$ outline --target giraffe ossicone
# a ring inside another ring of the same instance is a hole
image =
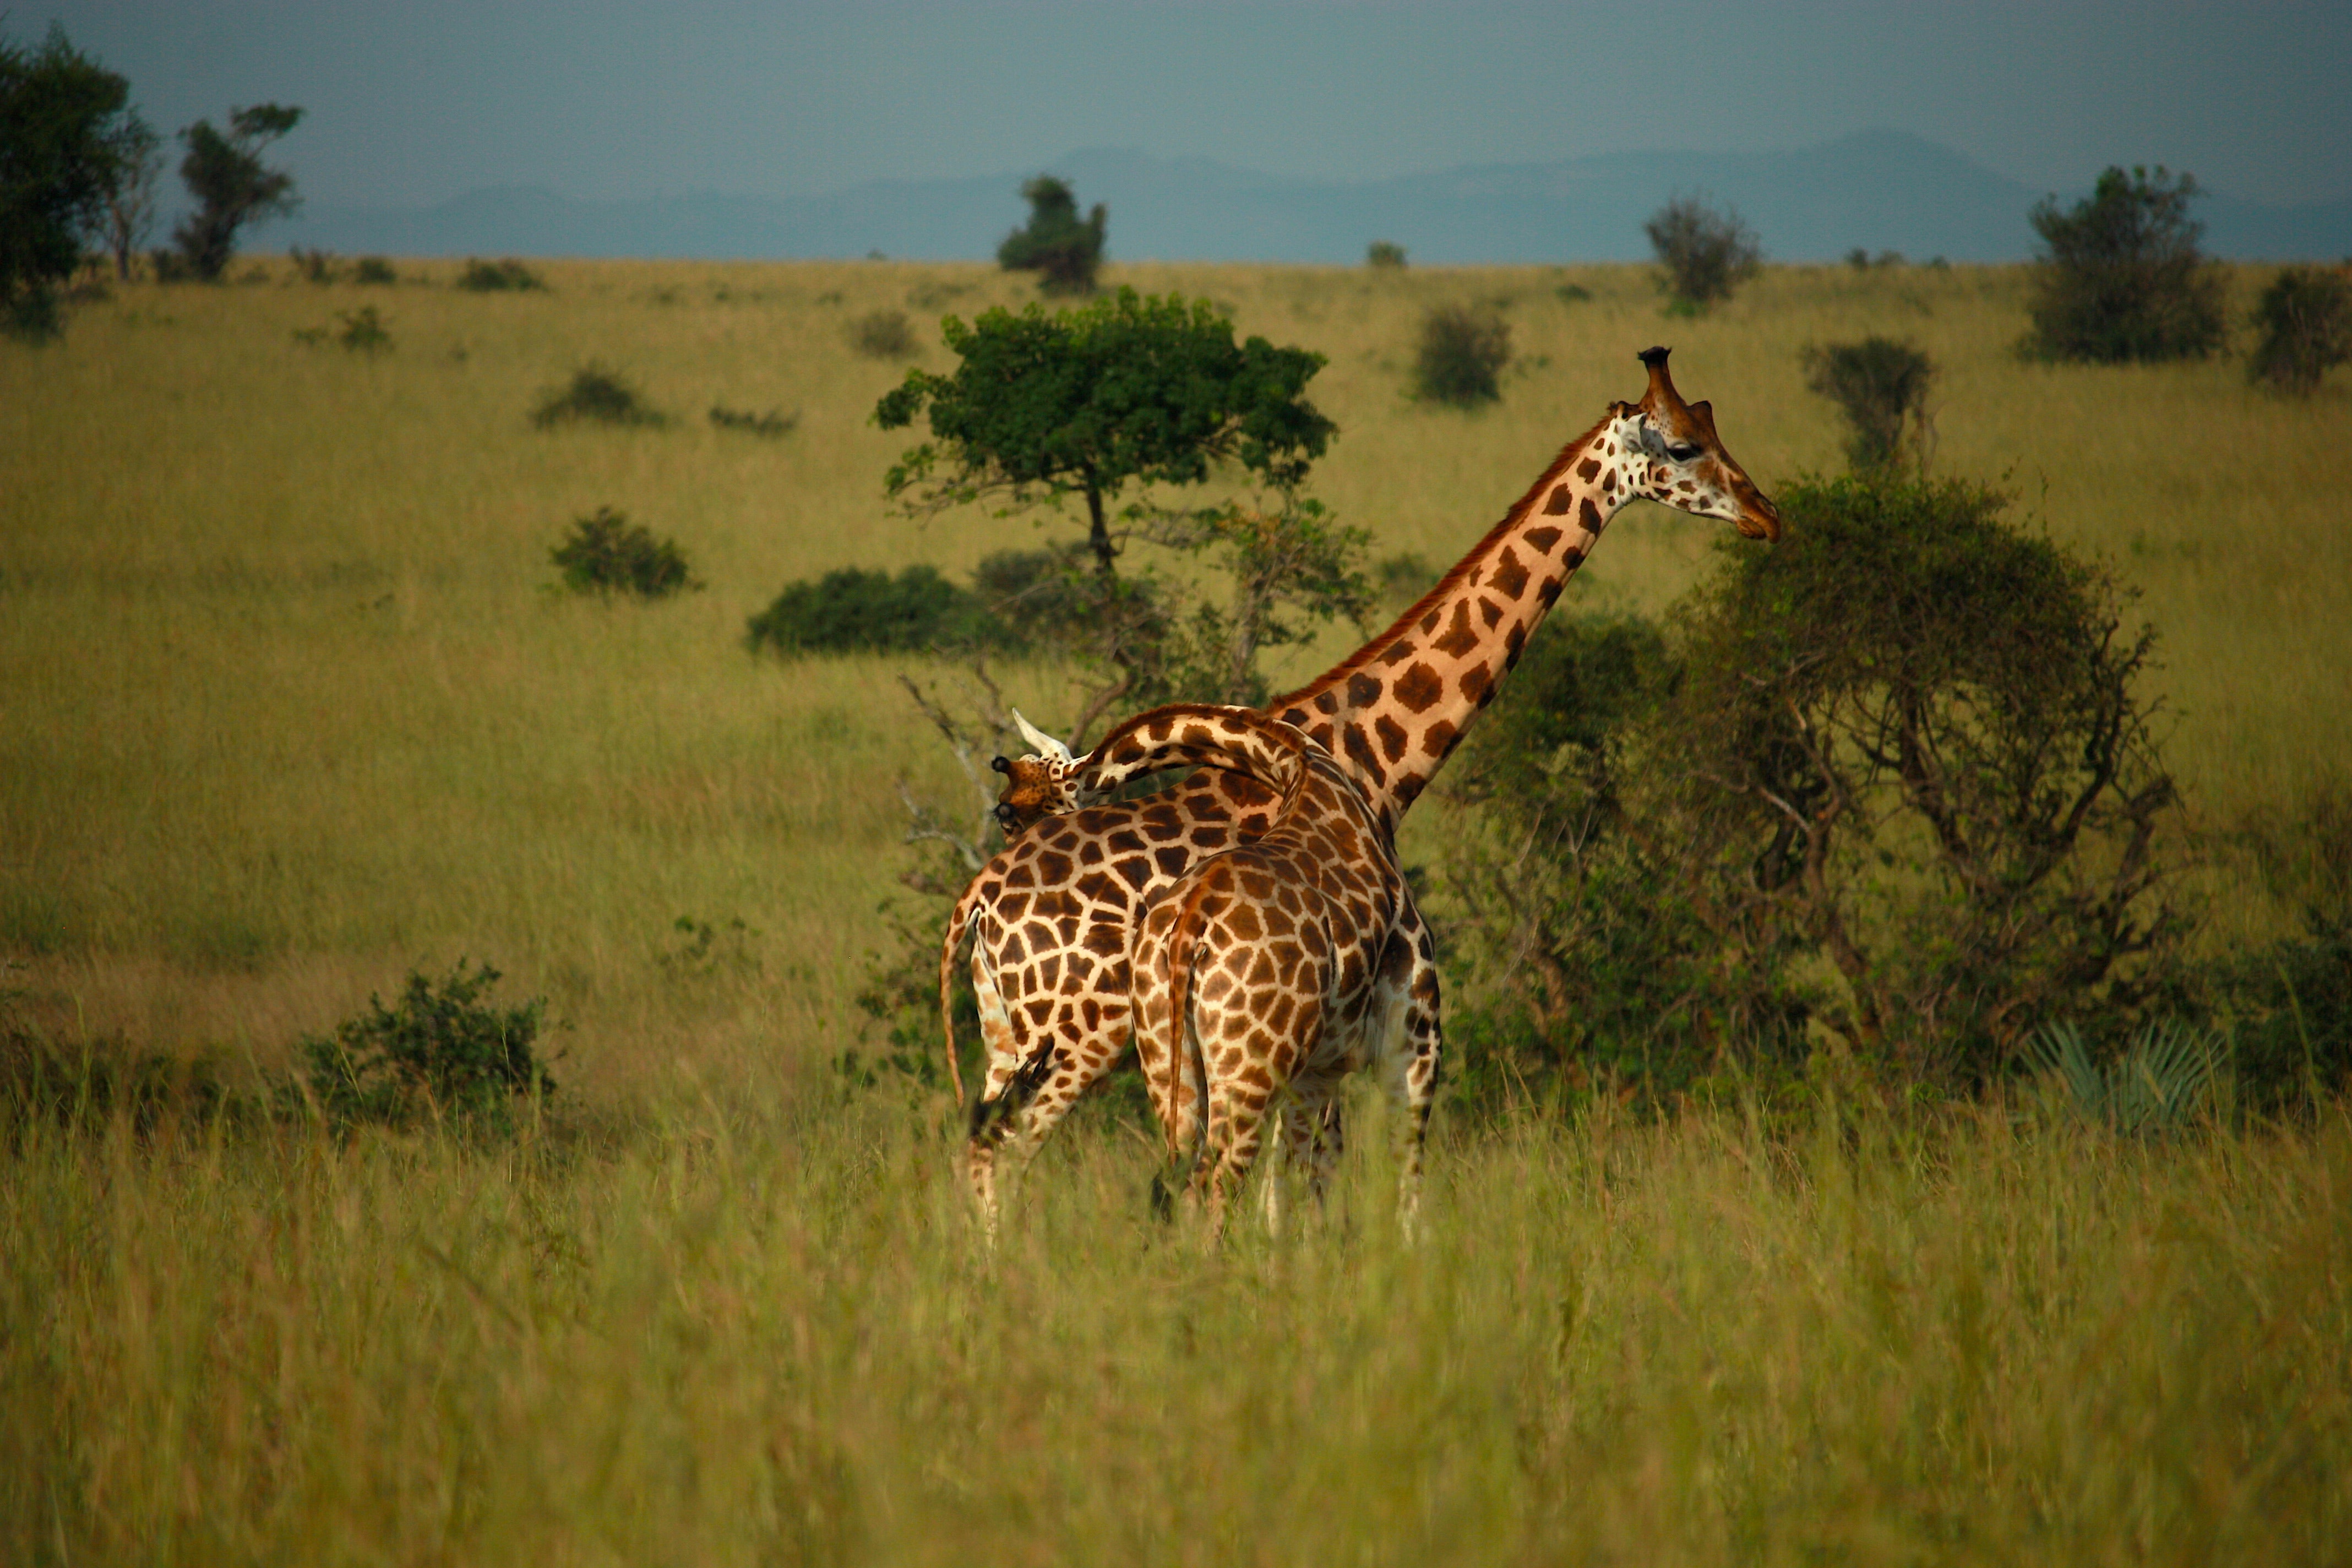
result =
[[[997,1164],[1033,1151],[1080,1094],[1108,1072],[1125,1046],[1132,1016],[1130,951],[1142,919],[1197,862],[1266,834],[1275,820],[1278,792],[1239,768],[1208,767],[1148,799],[1087,804],[1064,815],[1040,816],[1061,781],[1042,747],[1019,805],[1010,786],[1000,816],[1013,841],[979,872],[950,914],[940,965],[943,1025],[962,941],[972,938],[971,971],[987,1063],[967,1147],[967,1175],[987,1226],[995,1225]],[[1709,404],[1685,402],[1672,382],[1664,348],[1641,353],[1650,383],[1640,401],[1613,403],[1596,426],[1563,447],[1503,519],[1392,626],[1315,680],[1261,710],[1303,731],[1359,789],[1384,831],[1392,831],[1517,663],[1526,642],[1619,510],[1639,499],[1729,522],[1746,538],[1777,539],[1780,513],[1722,445]],[[1005,763],[1009,786],[1023,784],[1024,762]],[[962,1098],[950,1027],[946,1029],[952,1077]]]

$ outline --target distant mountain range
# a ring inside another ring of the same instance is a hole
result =
[[[1832,260],[1856,247],[1958,261],[2017,261],[2035,247],[2026,213],[2043,193],[1989,171],[1949,148],[1904,132],[1863,132],[1801,151],[1752,153],[1643,153],[1454,170],[1353,184],[1276,177],[1202,160],[1164,160],[1129,151],[1080,151],[1048,166],[1075,186],[1083,205],[1109,205],[1111,256],[1119,259],[1360,263],[1370,240],[1393,240],[1421,264],[1606,261],[1646,258],[1642,222],[1669,197],[1691,194],[1736,206],[1774,260]],[[628,201],[580,201],[534,187],[482,189],[426,208],[358,208],[316,205],[266,232],[271,244],[312,246],[352,255],[804,258],[884,256],[921,259],[984,259],[1027,213],[1016,192],[1028,169],[987,177],[874,183],[820,197],[771,198],[699,194]],[[2269,205],[2213,194],[2198,203],[2210,253],[2234,259],[2332,259],[2352,255],[2352,200]]]

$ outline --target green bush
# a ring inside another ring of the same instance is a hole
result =
[[[2341,270],[2310,268],[2289,268],[2283,269],[2262,294],[2253,313],[2253,323],[2261,336],[2249,363],[2250,379],[2285,392],[2305,395],[2315,391],[2327,370],[2352,359],[2352,283]]]
[[[1493,309],[1442,305],[1426,312],[1422,326],[1413,371],[1413,391],[1420,399],[1465,408],[1500,398],[1499,374],[1511,358],[1509,327]]]
[[[615,426],[658,426],[667,423],[666,416],[645,403],[635,389],[615,371],[593,362],[576,371],[567,385],[545,393],[530,417],[533,426],[544,429],[561,424],[584,421]]]
[[[1075,197],[1067,183],[1048,175],[1042,175],[1023,184],[1021,195],[1032,205],[1028,225],[1008,236],[997,250],[1000,266],[1008,270],[1034,270],[1040,274],[1043,291],[1049,295],[1090,293],[1094,289],[1106,240],[1107,208],[1097,203],[1085,220],[1078,216]]]
[[[763,415],[714,405],[709,414],[709,420],[714,427],[740,432],[768,439],[781,438],[797,427],[799,415],[784,416],[780,409],[772,409]]]
[[[916,352],[916,337],[905,312],[894,310],[878,310],[861,316],[850,324],[846,334],[855,352],[870,358],[906,359]]]
[[[1886,468],[1897,460],[1906,427],[1916,428],[1924,459],[1926,430],[1925,400],[1937,371],[1930,357],[1912,344],[1874,335],[1859,342],[1807,348],[1803,356],[1811,389],[1836,403],[1852,430],[1847,449],[1852,466],[1858,469]]]
[[[919,652],[954,647],[1003,647],[1011,641],[1003,626],[971,592],[944,579],[933,566],[920,564],[905,567],[898,574],[852,568],[835,569],[818,580],[793,583],[748,624],[746,642],[752,652],[768,651],[782,656],[880,651]]]
[[[510,258],[498,261],[469,258],[454,286],[461,289],[484,292],[507,291],[544,291],[547,286],[541,278],[521,261]]]
[[[1373,241],[1368,247],[1365,261],[1368,267],[1374,269],[1402,270],[1407,267],[1407,253],[1402,246],[1388,241]]]
[[[1779,497],[1789,531],[1776,550],[1730,550],[1664,626],[1553,618],[1465,750],[1449,789],[1483,809],[1446,856],[1464,908],[1454,942],[1475,973],[1490,1078],[1573,1088],[1591,1077],[1631,1077],[1668,1091],[1727,1069],[1788,1071],[1822,1037],[1904,1083],[1961,1089],[2009,1071],[2027,1029],[2050,1022],[2131,1026],[2170,994],[2187,923],[2170,902],[2166,828],[2175,796],[2150,729],[2153,702],[2140,691],[2153,637],[2126,632],[2125,593],[2103,572],[2005,519],[2006,498],[1967,481],[1927,482],[1881,471],[1789,485]]]
[[[2060,1089],[2063,1104],[2080,1119],[2127,1135],[2152,1136],[2180,1131],[2199,1110],[2229,1053],[2221,1033],[2168,1018],[2148,1023],[2123,1052],[2105,1062],[2095,1060],[2078,1028],[2069,1022],[2048,1026],[2030,1035],[2022,1054],[2026,1064]]]
[[[1646,221],[1644,230],[1662,269],[1658,283],[1675,304],[1693,310],[1730,297],[1737,286],[1760,270],[1761,254],[1756,235],[1745,226],[1734,207],[1718,211],[1696,197],[1681,197],[1669,202]]]
[[[2030,307],[2032,329],[2023,345],[2028,353],[2046,359],[2098,363],[2157,362],[2208,356],[2222,346],[2226,334],[2221,273],[2198,249],[2203,226],[2189,216],[2190,203],[2201,193],[2190,174],[2174,178],[2160,165],[2153,172],[2109,167],[2100,175],[2093,195],[2063,211],[2051,196],[2034,205],[2030,220],[2047,248],[2036,266]]]
[[[539,998],[503,1011],[485,1000],[501,975],[487,964],[472,971],[464,959],[439,986],[414,971],[393,1007],[372,994],[367,1014],[345,1021],[328,1037],[306,1037],[300,1045],[311,1096],[323,1113],[340,1125],[365,1122],[399,1126],[446,1118],[493,1128],[509,1128],[517,1099],[551,1096],[556,1086],[534,1054],[544,1006]]]
[[[373,355],[392,347],[392,340],[375,307],[369,305],[352,311],[339,312],[338,319],[342,327],[336,339],[348,351]]]
[[[320,248],[308,248],[296,246],[289,247],[288,254],[300,277],[312,283],[323,285],[334,283],[340,273],[339,260],[333,252]]]
[[[357,259],[353,264],[351,277],[353,283],[363,285],[390,285],[396,282],[396,272],[387,259],[378,257],[364,257]]]
[[[600,507],[594,514],[575,520],[572,533],[550,552],[566,588],[576,594],[607,596],[619,594],[654,601],[701,584],[692,580],[685,556],[674,541],[657,540],[645,527],[630,524],[624,514],[609,507]]]

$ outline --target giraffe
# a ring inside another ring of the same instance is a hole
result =
[[[1319,1196],[1340,1149],[1336,1090],[1347,1072],[1371,1068],[1402,1114],[1401,1209],[1409,1228],[1417,1211],[1422,1151],[1440,1055],[1439,984],[1432,941],[1411,896],[1391,841],[1359,780],[1290,724],[1247,710],[1183,704],[1150,710],[1115,728],[1087,757],[1052,768],[1036,806],[1063,811],[1101,796],[1134,777],[1183,762],[1242,769],[1281,793],[1267,833],[1194,864],[1146,912],[1135,936],[1130,965],[1137,1048],[1174,1165],[1187,1163],[1208,1204],[1213,1232],[1222,1230],[1226,1205],[1253,1167],[1270,1111],[1281,1110],[1286,1152]],[[1267,1220],[1279,1228],[1279,1187],[1267,1185]]]
[[[1618,510],[1640,498],[1731,523],[1745,538],[1778,539],[1780,514],[1721,444],[1708,403],[1686,404],[1673,384],[1664,347],[1641,353],[1650,382],[1640,401],[1612,403],[1597,425],[1565,446],[1522,497],[1442,580],[1383,632],[1308,685],[1269,702],[1262,710],[1300,729],[1357,781],[1384,830],[1391,833],[1509,672],[1531,634]],[[1272,826],[1277,794],[1244,772],[1210,767],[1145,800],[1095,805],[1030,826],[978,872],[950,915],[940,966],[944,1022],[957,952],[969,934],[987,1067],[967,1142],[966,1172],[985,1226],[992,1234],[998,1208],[995,1175],[1000,1158],[1025,1156],[1117,1058],[1129,1032],[1129,944],[1136,920],[1198,860],[1264,835]]]

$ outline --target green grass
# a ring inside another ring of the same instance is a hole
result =
[[[0,1156],[0,1562],[2264,1562],[2341,1560],[2351,1535],[2346,1125],[2204,1134],[2145,1149],[1972,1112],[1935,1127],[1768,1141],[1710,1113],[1664,1129],[1440,1126],[1425,1247],[1397,1250],[1379,1161],[1359,1162],[1333,1216],[1294,1240],[1207,1256],[1144,1217],[1150,1152],[1101,1106],[1052,1145],[994,1264],[974,1255],[939,1103],[848,1102],[825,1063],[856,1037],[852,997],[903,859],[897,778],[945,799],[960,781],[895,684],[902,658],[760,662],[741,651],[742,623],[791,579],[927,560],[951,574],[1037,532],[975,511],[917,524],[886,510],[880,475],[905,441],[866,417],[902,369],[855,354],[845,327],[875,310],[969,313],[1031,289],[983,266],[546,264],[546,293],[458,292],[456,264],[401,264],[398,286],[370,289],[396,352],[326,355],[294,342],[334,305],[309,283],[124,289],[78,310],[61,344],[0,344],[0,977],[11,1016],[48,1037],[269,1069],[411,971],[488,962],[551,1004],[561,1123],[504,1152],[425,1135],[336,1144],[296,1131],[23,1137]],[[2145,370],[2024,365],[2020,272],[1777,268],[1706,318],[1666,322],[1643,270],[1135,267],[1109,279],[1224,300],[1242,329],[1328,354],[1314,395],[1342,428],[1315,489],[1391,553],[1450,563],[1610,401],[1641,388],[1634,351],[1658,340],[1761,484],[1840,461],[1835,412],[1802,388],[1806,343],[1908,335],[1937,359],[1938,470],[2000,478],[2055,537],[2113,560],[2166,636],[2162,685],[2193,833],[2293,816],[2351,774],[2352,546],[2338,503],[2352,411],[2341,383],[2297,403],[2249,389],[2236,362]],[[651,606],[551,594],[549,547],[601,505],[680,542],[710,591]],[[1500,404],[1465,415],[1408,398],[1416,324],[1430,305],[1501,300],[1514,334]],[[1622,517],[1571,603],[1658,610],[1696,580],[1720,530],[1646,506]],[[665,429],[530,428],[537,398],[594,359],[680,416]],[[2270,934],[2292,915],[2218,842],[2208,942]],[[685,415],[714,405],[800,410],[792,434],[751,443]],[[730,931],[727,963],[678,963],[680,915]],[[1049,721],[1064,708],[1056,671],[1014,668],[1010,695]],[[1344,650],[1334,639],[1275,673],[1302,679]]]

